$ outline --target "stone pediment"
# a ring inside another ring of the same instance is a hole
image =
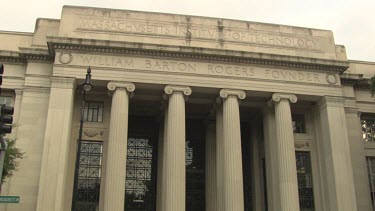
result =
[[[129,42],[136,43],[153,44],[169,46],[181,46],[211,49],[231,50],[239,51],[302,57],[316,58],[334,60],[342,60],[343,58],[336,53],[337,47],[334,42],[332,31],[297,27],[253,22],[193,16],[121,10],[68,6],[64,6],[62,14],[58,36],[62,37],[66,37]]]

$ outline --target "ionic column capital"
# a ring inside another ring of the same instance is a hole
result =
[[[174,93],[175,92],[179,92],[185,95],[186,96],[187,96],[191,95],[192,91],[190,87],[186,86],[172,85],[167,85],[164,90],[166,94],[170,95]]]
[[[129,92],[134,92],[135,88],[135,85],[133,83],[121,81],[112,81],[107,84],[107,87],[109,91],[113,91],[117,89],[121,89],[125,90]]]
[[[293,94],[285,93],[274,93],[272,96],[272,101],[276,102],[280,102],[282,100],[288,100],[292,103],[296,103],[297,101],[297,96]]]
[[[234,96],[239,98],[240,99],[245,99],[246,95],[246,94],[243,90],[231,89],[222,89],[220,92],[220,97],[226,99],[224,98],[228,98],[230,96]]]

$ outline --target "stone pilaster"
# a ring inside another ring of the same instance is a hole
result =
[[[344,106],[345,99],[341,97],[336,97],[324,96],[318,104],[320,129],[321,132],[320,137],[317,141],[318,146],[318,150],[323,161],[321,163],[324,175],[324,190],[326,198],[326,209],[332,211],[357,211],[357,205],[354,184],[352,163],[349,146],[348,129],[346,116]],[[360,136],[354,141],[362,141]]]
[[[121,82],[109,82],[107,88],[113,92],[111,110],[111,114],[109,134],[107,154],[106,173],[104,204],[104,211],[124,211],[125,189],[126,167],[127,148],[128,126],[129,93],[134,91],[135,87],[133,83]]]
[[[239,99],[244,99],[246,96],[245,92],[241,90],[223,89],[219,93],[223,100],[223,144],[222,155],[224,163],[223,164],[223,175],[224,211],[244,211],[243,179],[242,164],[241,141],[240,122],[239,103]]]
[[[224,165],[223,152],[224,154],[223,147],[223,108],[222,104],[220,104],[221,100],[218,100],[218,105],[216,111],[216,178],[217,182],[216,186],[217,186],[216,190],[217,190],[216,196],[217,208],[218,211],[223,211],[224,209],[224,177],[223,173],[224,169],[223,167]]]
[[[41,211],[61,211],[70,209],[65,205],[65,195],[67,186],[66,181],[67,181],[69,152],[69,147],[71,143],[71,130],[73,111],[73,107],[75,88],[75,78],[51,77],[51,87],[48,108],[48,113],[44,139],[42,163],[39,184],[38,197],[36,210]]]
[[[297,174],[293,132],[291,115],[290,102],[295,103],[297,102],[297,97],[292,94],[276,93],[272,95],[272,99],[275,103],[276,132],[277,141],[276,142],[276,146],[278,157],[279,182],[280,196],[280,203],[281,205],[279,209],[281,211],[296,211],[300,210],[299,206]]]
[[[13,123],[14,125],[12,133],[12,137],[16,139],[17,137],[18,128],[19,124],[19,119],[21,106],[23,94],[23,90],[19,89],[16,89],[15,92],[15,99],[14,108]]]
[[[361,140],[362,135],[363,137],[362,131],[360,113],[357,108],[345,108],[346,120],[348,129],[349,147],[351,154],[352,167],[353,171],[353,176],[357,201],[357,209],[363,211],[368,211],[372,210],[371,203],[371,195],[367,193],[370,193],[369,180],[367,170],[365,147],[364,145],[365,141]]]
[[[168,110],[168,119],[167,117],[168,126],[166,129],[166,139],[164,140],[163,161],[163,174],[162,201],[163,211],[185,211],[185,185],[186,181],[185,156],[185,144],[186,140],[185,123],[185,98],[183,97],[190,95],[192,91],[189,87],[169,85],[165,87],[165,93],[169,95]]]
[[[205,190],[206,198],[206,211],[217,211],[217,200],[216,196],[217,192],[216,175],[216,129],[215,122],[213,121],[208,121],[206,128],[206,142],[205,149],[206,147],[205,160],[205,179],[206,183],[205,186],[206,192]]]

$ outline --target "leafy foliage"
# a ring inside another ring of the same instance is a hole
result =
[[[370,90],[372,97],[375,95],[375,77],[374,75],[371,79],[370,86]]]
[[[16,140],[5,139],[8,145],[8,147],[6,151],[3,169],[2,176],[2,180],[0,184],[2,184],[5,180],[7,178],[11,177],[16,170],[17,172],[19,165],[20,159],[24,158],[25,154],[25,153],[20,150],[22,149],[20,149],[15,146]]]

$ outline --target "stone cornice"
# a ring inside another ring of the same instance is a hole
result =
[[[229,89],[222,89],[220,92],[220,97],[225,98],[230,97],[228,96],[233,96],[237,97],[242,100],[246,98],[246,94],[243,90]]]
[[[29,61],[35,61],[40,62],[53,63],[54,59],[54,55],[50,53],[48,49],[34,48],[19,48],[19,51],[8,51],[0,50],[0,61],[6,63],[26,63]]]
[[[342,73],[349,67],[349,63],[347,61],[329,60],[292,56],[259,53],[240,51],[236,51],[220,49],[202,48],[183,46],[178,46],[154,44],[123,42],[104,40],[84,39],[60,37],[54,37],[48,36],[47,38],[49,49],[52,53],[59,51],[75,51],[94,52],[111,53],[135,55],[169,57],[189,59],[240,63],[260,65],[275,66],[297,69],[306,69],[331,72],[337,72]]]
[[[340,78],[342,85],[348,85],[358,89],[370,89],[370,85],[371,83],[370,79],[364,78],[363,79],[363,74],[347,74],[345,73],[340,75]]]
[[[24,58],[28,61],[35,61],[51,63],[54,61],[54,55],[50,53],[48,49],[38,48],[19,48],[19,53],[20,57]]]
[[[26,59],[22,57],[20,57],[19,52],[14,51],[10,51],[0,50],[0,62],[3,63],[19,63],[21,64],[26,63]]]
[[[296,103],[297,101],[297,96],[293,94],[285,93],[274,93],[272,96],[272,100],[275,102],[279,102],[283,99],[290,101],[292,103]]]

